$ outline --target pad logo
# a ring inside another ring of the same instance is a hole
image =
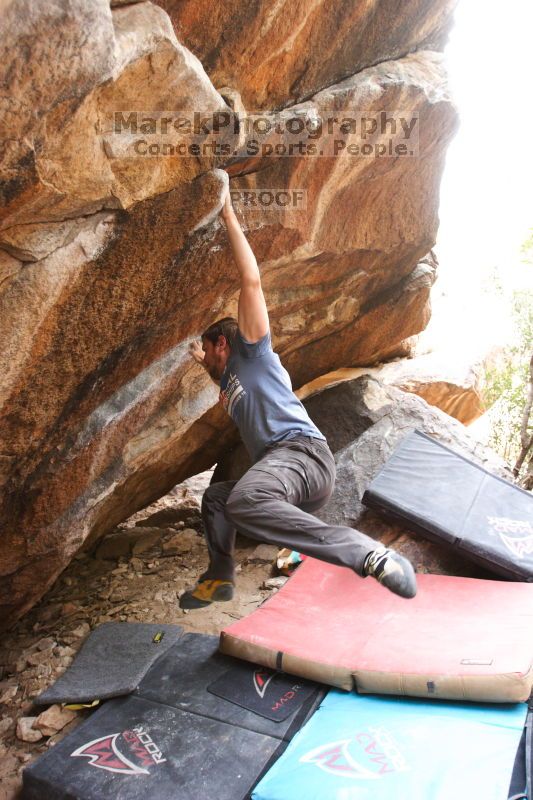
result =
[[[130,730],[123,731],[122,736],[130,750],[129,756],[137,758],[137,764],[119,749],[117,742],[120,733],[106,735],[83,745],[72,753],[70,757],[85,757],[89,759],[89,765],[112,772],[132,775],[149,774],[148,766],[164,763],[166,760],[148,732],[140,725]]]
[[[298,691],[302,688],[299,684],[295,684],[292,688],[288,690],[271,706],[271,710],[275,712],[279,711],[282,708],[288,703],[296,696]]]
[[[254,686],[255,690],[261,699],[264,698],[267,687],[274,677],[276,673],[272,673],[265,669],[259,669],[254,671],[253,678]]]
[[[306,754],[300,758],[300,762],[314,764],[327,773],[333,774],[339,777],[343,777],[367,779],[376,779],[378,775],[361,765],[353,758],[348,749],[351,739],[346,739],[341,741],[322,745]]]
[[[324,771],[339,777],[355,779],[372,780],[377,779],[389,773],[409,770],[409,766],[390,733],[382,728],[369,727],[367,731],[358,732],[353,739],[347,739],[319,746],[300,758],[300,762],[314,764]],[[360,753],[359,760],[354,757],[350,749],[355,749]]]
[[[533,553],[533,527],[529,521],[517,520],[504,517],[488,517],[488,522],[493,531],[497,533],[508,551],[514,556],[520,559]]]

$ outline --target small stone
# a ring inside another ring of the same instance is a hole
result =
[[[50,736],[61,730],[70,722],[76,718],[76,712],[62,707],[58,704],[54,704],[36,718],[33,727],[41,731],[44,736]]]
[[[39,651],[49,650],[56,646],[57,642],[51,637],[44,637],[37,642],[36,647]]]
[[[27,658],[23,656],[17,660],[15,667],[15,672],[19,673],[23,672],[26,669],[28,665]]]
[[[0,704],[6,704],[10,702],[14,698],[17,693],[18,689],[18,684],[15,684],[5,689],[0,697]]]
[[[34,666],[47,663],[50,659],[52,655],[52,647],[51,649],[36,652],[28,656],[27,660],[30,665]]]
[[[17,723],[16,735],[20,740],[28,742],[35,742],[40,741],[43,737],[41,731],[33,728],[33,723],[36,721],[37,717],[20,717]]]
[[[84,622],[78,626],[70,632],[70,636],[77,638],[81,638],[87,636],[90,632],[90,627],[88,623]]]
[[[1,736],[7,732],[13,723],[13,719],[8,716],[3,718],[0,721],[0,736]]]
[[[263,588],[268,589],[280,589],[287,581],[289,577],[279,576],[281,577],[276,577],[266,580],[263,584]]]
[[[71,602],[68,602],[62,605],[61,612],[62,617],[69,616],[81,610],[79,606],[75,603]]]
[[[72,647],[68,646],[56,646],[54,653],[55,655],[61,658],[66,656],[71,657],[75,655],[76,651]]]

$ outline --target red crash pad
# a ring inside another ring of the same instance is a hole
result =
[[[280,591],[250,615],[222,630],[220,651],[269,667],[350,690],[413,696],[495,702],[519,702],[528,699],[533,681],[533,585],[520,582],[494,581],[425,574],[417,575],[418,591],[416,598],[407,600],[394,595],[371,578],[361,579],[350,570],[308,558]]]

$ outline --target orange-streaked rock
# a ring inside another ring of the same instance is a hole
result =
[[[278,0],[272,4],[255,0],[232,0],[214,5],[210,0],[159,0],[159,4],[170,14],[178,37],[202,62],[215,87],[232,86],[240,92],[249,112],[283,107],[309,97],[319,90],[379,62],[400,58],[409,52],[422,49],[441,49],[446,38],[456,0],[446,0],[436,3],[431,0],[406,0],[400,5],[394,0],[372,0],[363,2],[352,0]]]

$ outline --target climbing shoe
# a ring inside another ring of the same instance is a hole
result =
[[[179,606],[183,609],[192,609],[201,608],[209,605],[213,602],[226,601],[233,599],[234,585],[231,581],[214,579],[202,579],[202,575],[193,589],[185,591],[181,596],[179,600]]]
[[[415,572],[410,562],[394,550],[382,547],[369,553],[365,560],[363,570],[365,576],[372,576],[392,592],[404,598],[412,598],[416,595],[417,589]]]

